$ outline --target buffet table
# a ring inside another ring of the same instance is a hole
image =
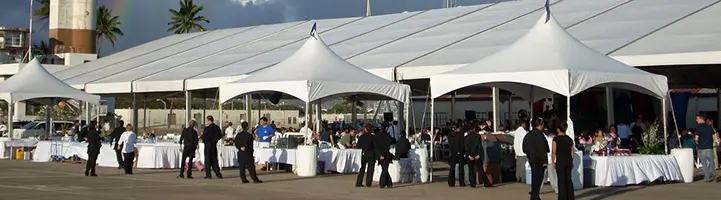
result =
[[[157,143],[153,144],[136,144],[138,150],[137,165],[138,168],[180,168],[180,161],[182,154],[179,149],[179,145],[172,143]],[[359,173],[362,153],[360,149],[320,149],[318,152],[318,161],[325,162],[325,171],[331,171],[341,173]],[[51,155],[61,155],[67,158],[76,155],[80,158],[87,160],[87,143],[52,141],[39,141],[33,157],[33,161],[40,162],[47,162],[51,160]],[[296,149],[266,148],[261,149],[257,148],[254,153],[256,163],[280,163],[296,165]],[[222,167],[237,167],[237,149],[233,146],[224,146],[219,149],[219,165]],[[101,152],[98,159],[98,165],[106,167],[118,167],[114,151],[111,144],[105,143],[101,148]],[[428,158],[424,149],[416,149],[409,152],[409,158],[421,160],[419,167],[428,167],[428,162],[422,158]],[[200,144],[199,148],[196,152],[196,159],[202,162],[204,158],[203,154],[204,144]]]
[[[630,156],[587,156],[583,158],[587,163],[589,168],[594,171],[593,182],[596,186],[621,186],[639,184],[647,182],[652,182],[657,180],[666,181],[683,181],[683,179],[678,163],[675,157],[670,155],[634,155]]]

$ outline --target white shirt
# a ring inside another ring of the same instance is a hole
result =
[[[230,139],[234,138],[235,130],[233,127],[227,127],[225,131],[225,137],[226,139]]]
[[[104,123],[103,128],[106,132],[110,130],[110,124],[108,123]]]
[[[513,132],[514,139],[513,144],[514,150],[517,156],[526,156],[526,155],[523,151],[523,142],[524,138],[527,134],[528,132],[522,127],[520,127]]]
[[[391,125],[387,128],[387,132],[391,135],[392,138],[398,139],[400,135],[400,128],[399,130],[398,125]]]
[[[624,139],[626,139],[630,137],[631,133],[630,127],[628,125],[622,124],[617,126],[617,131],[619,138]]]
[[[121,136],[119,140],[119,146],[122,145],[122,153],[132,153],[134,152],[134,148],[137,141],[137,136],[134,132],[126,131]]]

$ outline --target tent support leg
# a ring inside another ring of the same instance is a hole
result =
[[[138,128],[138,123],[139,119],[138,115],[137,98],[137,94],[133,92],[132,95],[132,104],[133,122],[132,120],[133,127]],[[89,107],[86,106],[86,110],[88,110]]]
[[[665,151],[667,154],[669,153],[668,144],[665,144],[668,140],[667,120],[667,114],[668,114],[666,110],[667,110],[666,106],[666,97],[663,97],[661,100],[662,106],[661,104],[662,110],[662,120],[664,137],[664,147]]]
[[[252,110],[251,100],[252,96],[250,95],[245,95],[244,99],[245,103],[246,114],[246,118],[245,120],[250,124],[252,124],[251,120]]]
[[[184,91],[185,101],[185,113],[186,127],[188,127],[190,126],[189,122],[193,119],[192,114],[192,96],[191,91],[186,90]]]
[[[455,121],[456,120],[455,115],[455,108],[456,98],[457,92],[454,91],[451,95],[451,101],[450,116],[451,120]]]
[[[493,108],[492,119],[492,123],[493,127],[492,128],[494,132],[497,132],[498,123],[499,115],[498,111],[499,109],[498,100],[499,92],[497,87],[492,87],[492,104]]]
[[[434,149],[435,145],[435,129],[434,124],[435,126],[434,119],[434,100],[432,97],[430,100],[430,132],[431,136],[430,147],[430,161],[428,164],[430,169],[429,170],[430,174],[429,181],[431,184],[433,181],[433,162],[435,161],[434,156],[435,158],[435,153]]]
[[[45,129],[45,133],[49,134],[47,136],[48,139],[51,135],[51,126],[48,126],[52,124],[51,122],[51,118],[53,110],[52,105],[52,100],[50,100],[50,101],[46,103],[45,116],[45,125],[46,123]]]
[[[607,117],[607,127],[610,127],[613,123],[614,125],[614,108],[613,103],[614,105],[613,99],[614,95],[613,94],[613,88],[609,87],[607,87],[605,88],[606,92],[606,105],[607,113],[606,111]]]
[[[530,91],[529,109],[530,108],[529,114],[529,119],[528,123],[529,127],[532,127],[531,122],[533,120],[534,116],[534,105],[535,101],[534,92],[534,86],[531,86]]]
[[[307,129],[309,129],[309,124],[311,120],[310,116],[311,116],[310,112],[310,108],[311,106],[310,102],[305,102],[305,118],[304,127]],[[309,145],[311,144],[311,140],[312,134],[308,134],[307,132],[304,133],[305,141],[305,145]]]
[[[13,109],[15,104],[11,101],[11,100],[7,102],[8,106],[8,117],[7,122],[8,138],[11,139],[13,138],[13,114],[14,116]]]
[[[349,98],[351,98],[351,102],[353,110],[352,108],[351,113],[351,124],[354,124],[357,120],[357,112],[358,108],[357,103],[357,96],[355,95],[353,95]]]

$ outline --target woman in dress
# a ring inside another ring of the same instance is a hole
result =
[[[574,192],[572,178],[573,161],[574,153],[573,140],[566,133],[568,126],[566,123],[562,123],[556,128],[559,135],[553,138],[551,159],[553,168],[555,168],[557,177],[558,197],[559,200],[570,200],[574,199]]]

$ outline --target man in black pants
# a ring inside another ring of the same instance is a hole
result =
[[[537,118],[532,122],[533,126],[533,130],[524,137],[523,144],[523,151],[527,156],[528,161],[531,167],[532,178],[531,181],[531,185],[530,200],[540,200],[540,191],[542,184],[544,181],[544,172],[546,169],[548,162],[548,156],[549,148],[548,143],[544,134],[542,131],[544,127],[544,122],[542,118]]]
[[[484,152],[484,148],[481,144],[481,138],[477,131],[481,130],[480,128],[476,129],[472,128],[472,126],[468,126],[465,128],[467,131],[467,135],[464,140],[465,153],[468,160],[469,175],[470,187],[476,187],[477,181],[481,181],[485,187],[492,187],[483,167]],[[476,180],[476,170],[478,174],[477,176],[480,180]]]
[[[187,165],[187,178],[192,180],[192,169],[194,164],[193,162],[196,150],[199,144],[198,135],[197,131],[195,129],[196,124],[195,120],[190,120],[187,127],[183,131],[179,140],[180,144],[180,150],[182,154],[180,174],[177,178],[185,178],[184,173],[185,171],[186,159],[188,160]]]
[[[96,170],[97,159],[100,152],[101,145],[101,141],[100,134],[97,128],[97,121],[91,121],[90,125],[86,128],[83,140],[88,142],[87,150],[88,156],[87,164],[86,162],[85,176],[97,176],[95,172]]]
[[[125,132],[124,121],[120,120],[116,128],[113,129],[110,135],[114,144],[113,149],[115,150],[117,162],[118,162],[118,169],[123,169],[124,165],[123,156],[121,151],[118,147],[119,140],[122,134]]]
[[[235,136],[234,140],[234,144],[238,151],[238,160],[240,173],[240,177],[243,183],[249,183],[246,177],[245,171],[248,170],[250,176],[254,183],[263,183],[257,178],[254,162],[253,151],[254,153],[253,144],[254,139],[253,135],[248,132],[248,122],[241,122],[241,131]]]
[[[459,171],[458,175],[460,186],[462,187],[466,186],[464,178],[464,167],[465,163],[464,148],[464,136],[460,129],[460,125],[456,124],[458,125],[454,125],[453,134],[449,137],[448,141],[450,154],[449,161],[449,167],[450,167],[448,179],[448,184],[451,188],[455,186],[455,171],[457,166]]]
[[[372,134],[370,124],[366,124],[358,139],[357,146],[358,148],[362,149],[361,166],[360,170],[357,177],[356,183],[355,187],[363,187],[362,182],[367,168],[368,176],[365,177],[366,181],[366,187],[371,187],[372,183],[372,178],[374,173],[376,156],[375,158],[374,136]]]
[[[220,127],[214,124],[214,120],[212,116],[206,116],[206,126],[201,137],[204,143],[205,169],[206,174],[205,179],[211,179],[211,168],[215,173],[217,178],[222,179],[222,174],[220,173],[220,169],[218,161],[218,157],[217,143],[222,137],[221,131]]]
[[[394,156],[390,151],[390,147],[393,140],[389,133],[382,132],[374,137],[375,145],[374,143],[375,150],[375,154],[377,158],[382,170],[380,176],[379,185],[380,183],[380,188],[392,188],[392,180],[388,171],[389,166],[391,163]]]

